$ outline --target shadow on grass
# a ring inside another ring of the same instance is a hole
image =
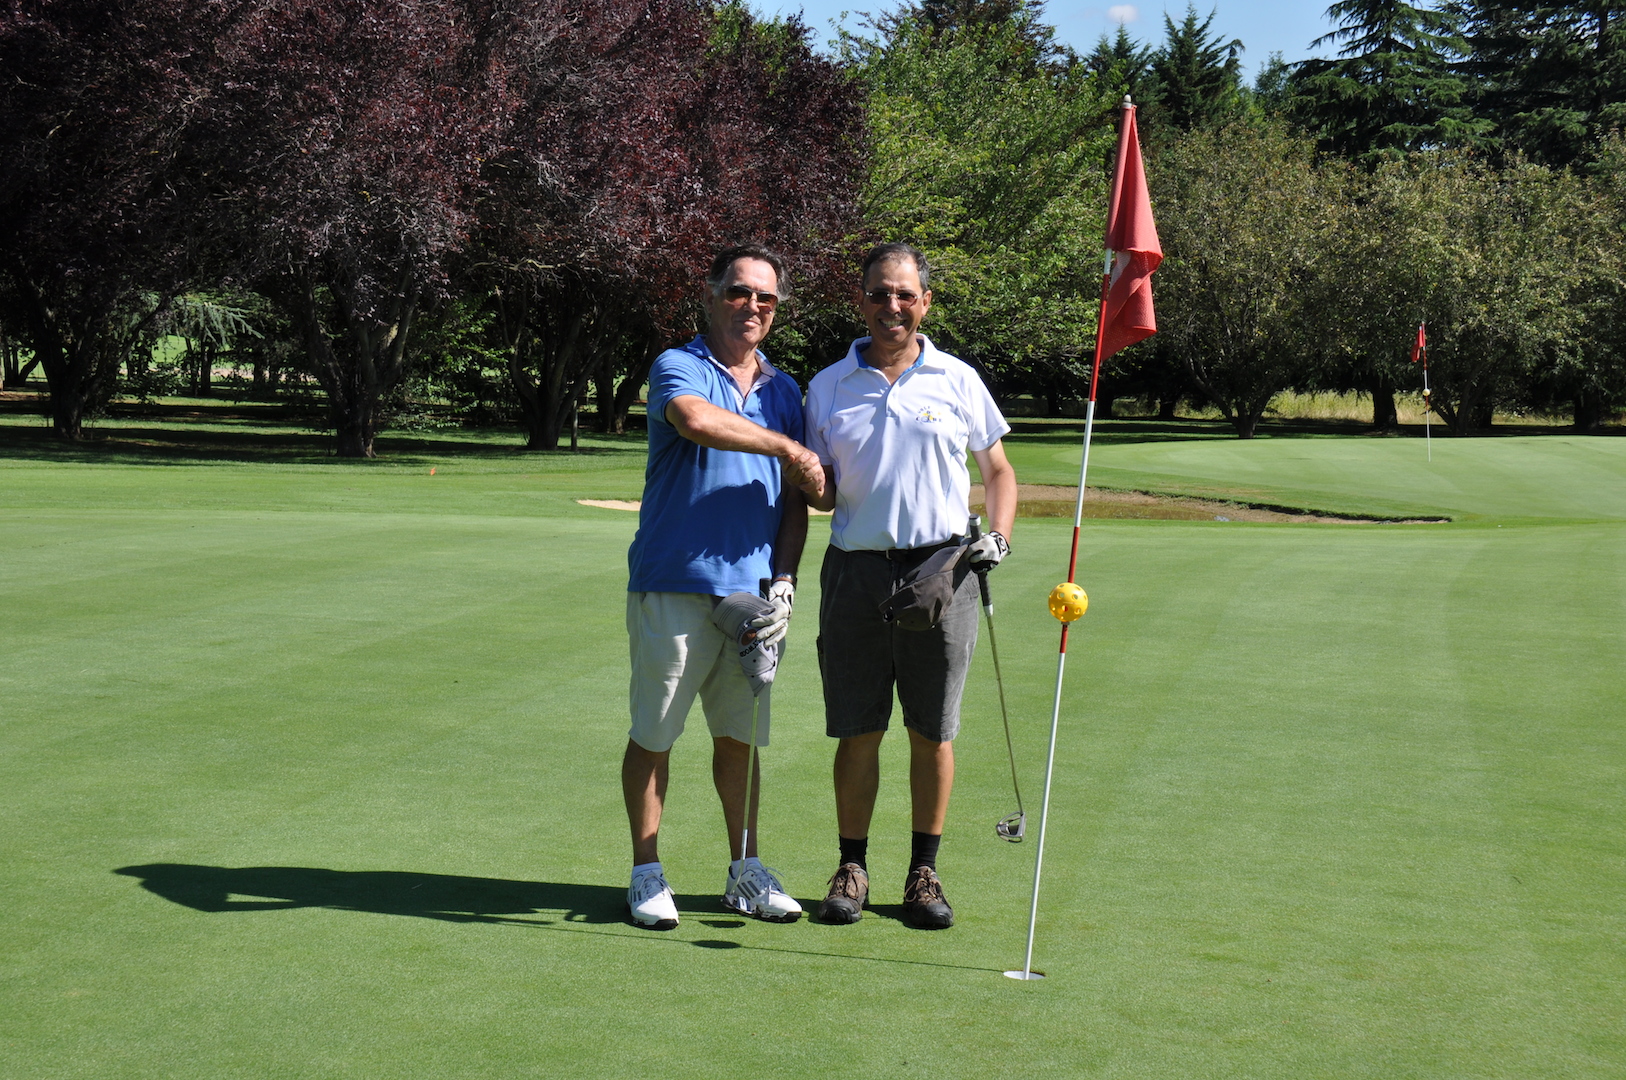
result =
[[[1157,442],[1199,441],[1238,441],[1234,426],[1222,419],[1188,418],[1169,421],[1150,418],[1098,419],[1093,430],[1093,442],[1122,445]],[[1329,437],[1407,438],[1424,439],[1427,434],[1423,423],[1408,423],[1394,429],[1374,429],[1369,422],[1343,419],[1267,418],[1261,421],[1254,436],[1258,440]],[[1028,443],[1076,444],[1086,428],[1083,418],[1066,417],[1049,419],[1011,418],[1012,431]],[[1547,436],[1626,436],[1626,425],[1582,432],[1569,425],[1506,423],[1475,431],[1466,438],[1475,439],[1542,435]],[[1457,438],[1436,422],[1432,431],[1434,438]]]
[[[439,461],[449,458],[509,460],[556,455],[591,457],[644,454],[643,436],[591,436],[596,441],[626,445],[584,446],[577,451],[529,451],[515,435],[514,441],[446,436],[431,438],[387,432],[377,437],[375,459],[340,459],[333,453],[333,435],[301,428],[237,430],[179,424],[168,426],[103,423],[89,429],[85,441],[74,443],[62,442],[49,429],[0,425],[0,457],[57,462],[154,465],[212,463],[242,463],[315,464],[357,467]]]
[[[397,871],[344,871],[299,867],[228,867],[164,863],[118,868],[114,873],[139,879],[144,889],[172,902],[203,912],[251,912],[314,908],[417,917],[458,923],[482,923],[593,932],[593,926],[628,926],[625,889],[619,887],[550,882],[534,882]],[[675,938],[641,929],[632,934],[613,934],[645,941],[664,941],[713,950],[743,949],[835,959],[985,971],[999,970],[968,965],[756,945],[732,940]],[[739,929],[747,924],[722,907],[715,897],[681,895],[675,898],[682,913],[700,913],[697,923],[715,929]],[[901,906],[876,905],[871,912],[882,917],[901,918]],[[559,914],[557,919],[535,918],[538,913]]]
[[[242,912],[314,907],[410,916],[460,922],[504,922],[510,916],[540,911],[559,912],[570,921],[598,923],[625,922],[625,891],[605,886],[519,881],[396,871],[344,871],[297,867],[254,867],[236,868],[166,863],[119,868],[116,873],[141,879],[142,887],[175,903],[205,912]]]

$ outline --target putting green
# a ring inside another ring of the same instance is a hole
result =
[[[1622,834],[1626,440],[1554,438],[1435,441],[1432,473],[1414,439],[1132,440],[1107,431],[1091,479],[1348,511],[1449,514],[1452,525],[1301,525],[1112,521],[1085,524],[1079,578],[1092,599],[1070,649],[1034,964],[1052,977],[1023,985],[998,974],[1023,960],[1037,813],[1023,846],[995,839],[992,823],[1014,809],[986,648],[971,678],[952,814],[940,866],[959,924],[943,934],[910,932],[894,919],[908,846],[904,755],[890,739],[871,857],[877,909],[853,927],[743,923],[716,908],[725,855],[700,728],[678,744],[662,848],[684,921],[665,935],[624,923],[627,850],[616,768],[625,737],[624,556],[636,516],[573,501],[637,496],[643,460],[628,444],[595,443],[596,455],[488,456],[427,448],[402,464],[281,464],[29,454],[0,459],[0,858],[0,1072],[21,1077],[865,1075],[869,1076],[1604,1077],[1626,1070],[1626,904]],[[764,854],[808,905],[835,866],[834,820],[811,637],[823,524],[816,521],[765,763]],[[994,575],[999,639],[1030,813],[1040,798],[1058,635],[1043,598],[1064,575],[1070,522],[1022,521],[1011,560]],[[1011,440],[1023,480],[1066,483],[1078,459],[1058,435]]]

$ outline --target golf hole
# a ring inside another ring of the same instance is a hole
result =
[[[1043,972],[1036,970],[1028,970],[1019,969],[1015,970],[1008,970],[1003,973],[1005,977],[1018,980],[1041,980],[1046,977]]]

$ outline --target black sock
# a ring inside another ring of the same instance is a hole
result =
[[[922,866],[934,869],[942,835],[913,831],[912,835],[911,858],[909,867],[910,871]]]
[[[853,839],[842,836],[838,836],[840,848],[840,860],[843,864],[854,863],[867,871],[867,838]]]

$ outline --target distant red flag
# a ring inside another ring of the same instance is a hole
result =
[[[1150,277],[1164,258],[1153,218],[1138,139],[1134,105],[1125,106],[1109,206],[1106,246],[1115,255],[1102,309],[1097,363],[1156,332]]]
[[[1411,362],[1416,363],[1426,356],[1426,343],[1425,328],[1426,324],[1420,323],[1411,355]]]

